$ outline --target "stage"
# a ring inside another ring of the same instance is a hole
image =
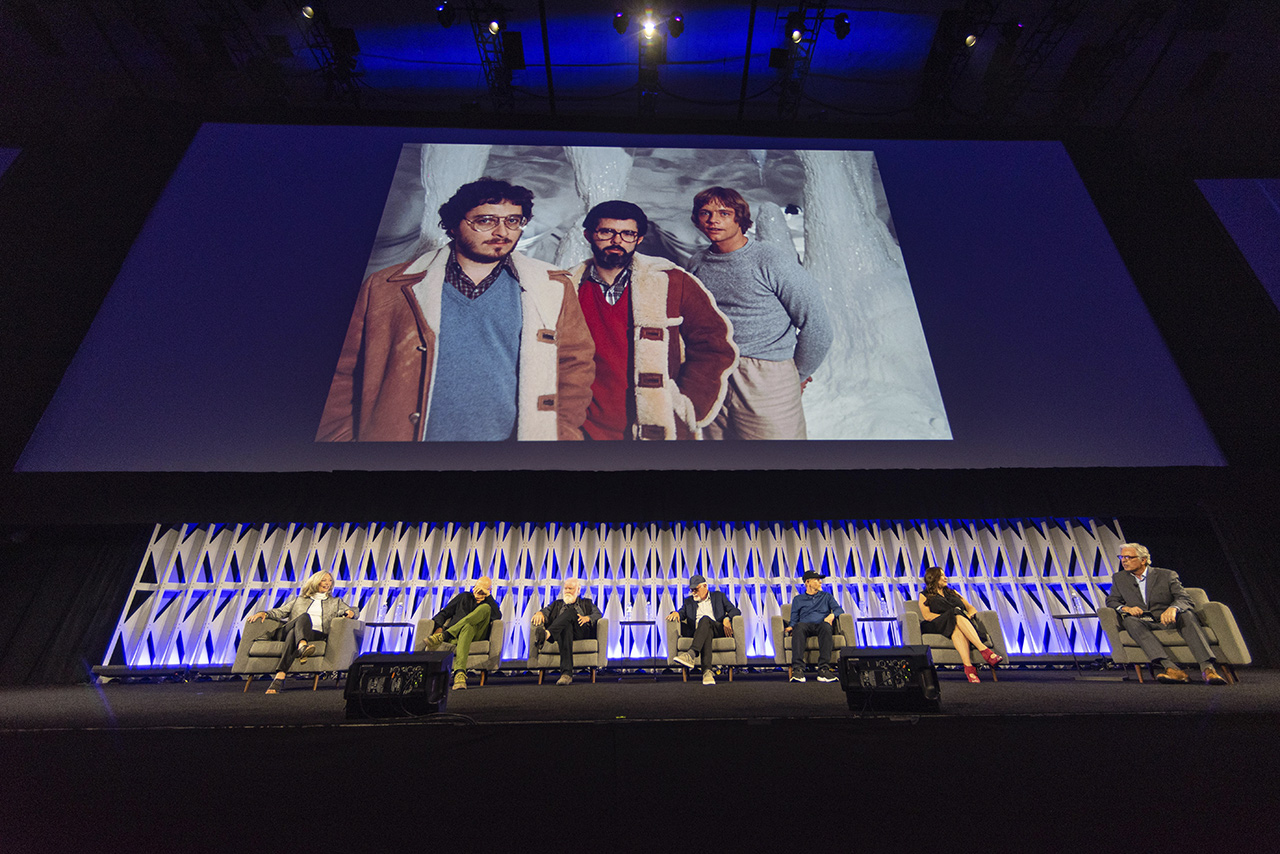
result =
[[[786,848],[797,832],[822,836],[839,852],[871,844],[896,850],[932,849],[939,834],[955,838],[954,850],[1139,850],[1201,841],[1222,851],[1251,842],[1252,824],[1280,793],[1273,774],[1280,757],[1280,671],[1245,669],[1237,686],[1138,684],[1111,670],[1109,681],[1077,680],[1073,670],[1012,670],[972,686],[956,671],[943,671],[941,714],[851,714],[838,683],[788,683],[779,671],[746,673],[712,687],[668,673],[652,677],[602,673],[594,686],[585,674],[564,688],[523,675],[493,677],[487,685],[449,694],[447,713],[415,720],[347,721],[342,691],[330,680],[313,693],[309,680],[293,680],[282,694],[267,697],[261,678],[245,694],[241,680],[60,686],[0,689],[0,742],[6,765],[0,811],[6,851],[109,850],[219,851],[270,842],[315,817],[316,843],[348,850],[446,849],[500,851],[556,845],[545,834],[558,825],[582,843],[631,850],[653,849],[692,830],[691,820],[704,815],[717,838],[743,850]],[[478,837],[458,830],[465,819],[482,823]]]

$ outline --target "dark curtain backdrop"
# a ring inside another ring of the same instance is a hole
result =
[[[86,680],[93,665],[100,664],[151,535],[152,526],[70,526],[6,529],[0,549],[0,664],[0,684],[64,684]]]

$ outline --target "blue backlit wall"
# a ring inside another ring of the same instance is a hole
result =
[[[829,575],[826,586],[855,617],[897,617],[902,600],[919,594],[924,568],[939,564],[973,605],[998,612],[1010,653],[1033,656],[1107,653],[1105,641],[1095,621],[1060,621],[1054,615],[1092,611],[1105,598],[1123,534],[1117,520],[1055,519],[1012,520],[823,521],[645,524],[380,523],[156,526],[103,664],[210,667],[231,664],[246,616],[295,596],[306,576],[321,569],[333,572],[337,594],[358,608],[364,621],[411,622],[428,618],[477,577],[491,575],[506,625],[505,659],[521,663],[526,659],[528,626],[532,614],[554,598],[564,577],[577,576],[617,629],[609,640],[609,658],[620,661],[666,655],[664,634],[644,626],[621,629],[621,620],[660,620],[686,595],[688,577],[699,572],[738,603],[745,616],[749,656],[773,657],[768,621],[801,589],[797,578],[811,567]],[[409,649],[410,629],[366,630],[364,651]],[[883,646],[900,636],[890,621],[859,623],[859,645]]]

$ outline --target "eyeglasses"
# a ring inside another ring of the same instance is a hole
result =
[[[639,237],[638,232],[629,230],[620,231],[610,228],[598,228],[594,233],[595,237],[602,241],[609,241],[616,237],[625,243],[635,243]]]
[[[1122,561],[1132,559],[1139,559],[1139,556],[1135,555],[1126,555],[1120,554],[1115,557]]]
[[[482,215],[469,220],[462,220],[479,232],[485,233],[492,232],[501,223],[511,230],[521,230],[528,224],[528,219],[522,215],[512,215],[501,217],[494,215]]]

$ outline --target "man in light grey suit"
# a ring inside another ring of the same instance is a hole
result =
[[[1125,571],[1114,576],[1111,591],[1106,600],[1106,605],[1116,609],[1122,618],[1122,626],[1141,647],[1149,659],[1160,669],[1156,677],[1161,682],[1188,682],[1190,677],[1182,670],[1173,666],[1168,652],[1153,633],[1152,628],[1178,628],[1200,667],[1205,682],[1215,685],[1228,684],[1216,669],[1216,663],[1201,625],[1194,611],[1192,602],[1182,585],[1176,572],[1150,566],[1150,551],[1139,543],[1127,543],[1122,545],[1118,556]]]

